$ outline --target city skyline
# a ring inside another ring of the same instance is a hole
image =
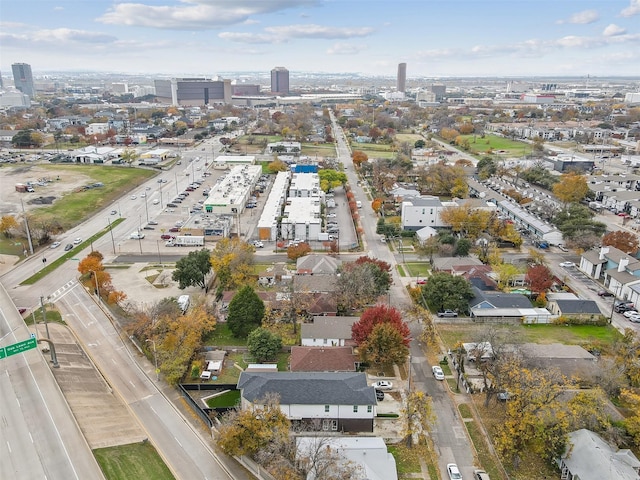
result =
[[[30,63],[34,72],[53,71],[82,71],[211,76],[228,71],[269,71],[276,65],[285,65],[291,72],[348,73],[394,77],[399,63],[411,65],[407,77],[525,76],[640,76],[640,0],[580,1],[528,1],[515,3],[504,0],[404,0],[393,2],[352,0],[336,1],[312,0],[235,0],[144,0],[122,3],[103,0],[42,2],[8,0],[3,2],[0,41],[1,71],[9,72],[13,63]]]

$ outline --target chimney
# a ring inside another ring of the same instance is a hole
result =
[[[630,259],[628,258],[621,258],[619,262],[617,271],[620,272],[622,272],[626,270],[626,266],[628,266],[630,262]]]
[[[601,247],[600,250],[599,254],[599,258],[600,260],[604,260],[607,253],[609,253],[609,248],[607,247]]]

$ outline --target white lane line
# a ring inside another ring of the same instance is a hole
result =
[[[178,443],[178,446],[179,444],[181,448],[183,448],[182,444],[180,442],[177,438],[177,437],[174,436],[175,441]]]

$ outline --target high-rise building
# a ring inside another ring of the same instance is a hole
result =
[[[271,70],[271,92],[279,94],[289,94],[289,72],[286,68],[282,67],[276,67]]]
[[[196,78],[173,78],[169,80],[154,80],[155,94],[159,101],[169,103],[175,106],[200,106],[216,104],[226,104],[231,103],[232,92],[230,80],[217,77],[216,79]]]
[[[16,88],[30,97],[30,99],[34,99],[35,95],[35,91],[32,74],[31,67],[29,64],[21,63],[16,63],[11,65],[14,79],[14,84]]]
[[[400,92],[405,92],[406,90],[406,68],[407,64],[405,63],[399,63],[398,65],[397,80],[397,91]]]

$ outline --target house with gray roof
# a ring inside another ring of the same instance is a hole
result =
[[[442,202],[439,198],[431,196],[419,196],[417,197],[405,197],[402,202],[401,211],[401,224],[403,230],[417,231],[426,226],[433,227],[444,227],[448,226],[440,217],[442,211],[449,206],[457,206],[456,202]]]
[[[640,301],[640,295],[635,287],[640,285],[640,261],[636,258],[612,246],[604,246],[597,249],[592,249],[582,254],[580,262],[579,269],[588,276],[597,280],[602,280],[605,288],[609,290],[617,299],[633,301],[634,303]]]
[[[308,428],[325,431],[356,432],[373,432],[377,401],[374,388],[368,384],[365,372],[242,372],[237,385],[241,393],[241,405],[243,409],[253,406],[260,406],[265,399],[274,394],[279,398],[280,409],[291,420],[302,424]]]
[[[296,273],[299,275],[335,275],[338,268],[342,263],[340,259],[327,255],[307,255],[297,259],[296,266]]]
[[[518,293],[513,293],[482,291],[476,287],[472,287],[475,296],[469,301],[471,318],[476,322],[509,323],[524,324],[549,323],[551,320],[552,314],[546,309],[534,307],[526,296]]]
[[[301,344],[304,346],[313,346],[326,347],[331,346],[340,347],[353,345],[352,338],[352,327],[359,319],[359,317],[319,316],[315,316],[312,323],[303,323],[301,329]]]
[[[634,454],[629,449],[619,449],[606,442],[597,434],[585,428],[569,433],[569,438],[565,453],[556,461],[561,471],[561,480],[601,480],[605,479],[628,480],[640,480],[640,462]]]
[[[573,299],[560,299],[548,300],[547,309],[554,315],[596,320],[603,315],[596,301],[577,298]]]

